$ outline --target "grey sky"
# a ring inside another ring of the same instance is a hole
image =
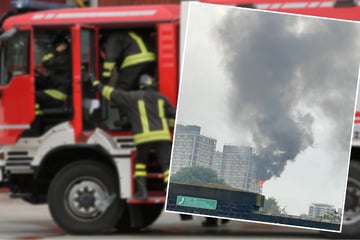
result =
[[[343,207],[344,195],[355,97],[356,83],[360,59],[360,47],[358,41],[360,34],[360,27],[358,23],[271,13],[267,12],[197,3],[190,3],[188,28],[186,29],[182,78],[178,108],[177,123],[184,124],[195,124],[202,127],[202,134],[217,139],[219,149],[225,144],[255,146],[258,156],[257,161],[261,167],[261,174],[266,180],[263,191],[265,195],[277,198],[282,206],[291,214],[307,213],[308,207],[313,202],[333,204],[337,207]]]

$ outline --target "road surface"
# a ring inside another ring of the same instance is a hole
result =
[[[0,239],[92,239],[187,239],[228,239],[232,238],[243,239],[308,239],[331,239],[325,237],[318,231],[303,229],[282,227],[273,225],[234,221],[228,223],[217,227],[202,227],[201,223],[205,218],[198,216],[194,216],[193,220],[181,221],[179,215],[174,213],[164,212],[158,220],[151,226],[137,233],[128,234],[114,233],[108,235],[96,236],[80,236],[68,235],[53,222],[48,210],[47,205],[31,205],[19,199],[9,199],[9,193],[0,193]]]

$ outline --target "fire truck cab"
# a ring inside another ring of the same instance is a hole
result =
[[[12,197],[19,197],[31,203],[48,203],[51,215],[58,225],[68,232],[89,234],[106,232],[116,227],[121,231],[126,231],[143,228],[154,222],[161,214],[165,200],[165,187],[158,163],[155,157],[147,164],[149,198],[143,201],[132,198],[135,190],[133,172],[135,151],[131,131],[115,124],[117,109],[101,99],[92,88],[89,78],[99,78],[101,64],[100,55],[99,38],[105,32],[134,30],[143,36],[149,42],[157,57],[157,65],[155,70],[159,85],[159,91],[166,95],[172,104],[176,105],[178,86],[178,53],[179,5],[153,5],[145,6],[58,9],[25,13],[7,18],[2,25],[3,32],[0,37],[0,181],[11,190]],[[54,41],[54,37],[60,33],[65,35],[70,42],[71,56],[71,80],[68,84],[68,97],[64,107],[44,109],[42,113],[42,130],[35,129],[35,96],[37,89],[37,82],[43,75],[41,67],[41,59]],[[96,120],[91,115],[99,104]]]

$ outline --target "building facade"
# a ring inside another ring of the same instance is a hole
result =
[[[180,125],[176,125],[175,139],[173,149],[172,160],[171,165],[172,173],[176,172],[180,169],[185,167],[200,166],[210,168],[214,157],[216,146],[216,140],[202,135],[200,133],[201,127],[192,125],[188,126]]]
[[[186,167],[201,166],[215,170],[219,177],[225,180],[225,181],[229,186],[240,189],[253,192],[261,193],[262,188],[258,183],[255,173],[255,164],[253,163],[255,151],[253,147],[227,145],[223,146],[223,151],[216,151],[216,146],[217,140],[203,135],[201,135],[201,127],[193,125],[187,126],[178,124],[176,128],[171,161],[171,173],[173,174],[181,169]]]
[[[320,203],[312,203],[309,208],[308,215],[315,218],[320,218],[325,215],[328,214],[333,214],[333,215],[337,214],[336,208],[332,205]]]
[[[221,175],[228,184],[233,187],[254,192],[261,192],[261,186],[259,186],[255,173],[254,156],[256,150],[252,147],[244,146],[224,145],[222,155],[223,156],[221,168]]]
[[[223,152],[219,151],[216,151],[214,155],[214,159],[213,159],[211,168],[217,172],[218,176],[222,176],[224,174],[223,171],[223,158],[224,160]]]

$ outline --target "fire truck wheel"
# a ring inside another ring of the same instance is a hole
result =
[[[85,234],[104,233],[110,231],[118,221],[124,210],[124,206],[118,197],[118,188],[116,183],[116,179],[112,171],[106,165],[93,161],[88,161],[84,160],[73,163],[66,166],[55,176],[51,183],[48,194],[48,203],[50,212],[55,222],[67,232],[75,234]]]
[[[132,227],[131,224],[131,220],[129,210],[127,206],[126,208],[124,211],[124,212],[118,222],[115,226],[116,227],[118,232],[123,233],[132,233],[140,231],[140,228],[138,227]]]
[[[346,236],[360,236],[360,160],[352,160],[350,164],[346,197],[344,213],[342,230],[342,234]]]
[[[149,208],[146,204],[142,204],[141,206],[143,217],[143,225],[140,227],[143,228],[149,226],[157,220],[163,211],[163,204],[154,204],[149,210]]]
[[[152,224],[159,218],[163,211],[164,204],[154,204],[150,206],[149,204],[137,204],[136,207],[138,207],[139,212],[141,216],[141,225],[136,227],[131,227],[130,222],[131,222],[130,218],[129,211],[127,208],[125,212],[119,220],[116,226],[119,232],[135,232]]]
[[[330,238],[341,238],[339,239],[347,238],[351,238],[360,236],[360,160],[351,160],[350,165],[348,179],[345,206],[343,219],[342,232],[340,233],[335,233],[323,232],[323,235]]]

